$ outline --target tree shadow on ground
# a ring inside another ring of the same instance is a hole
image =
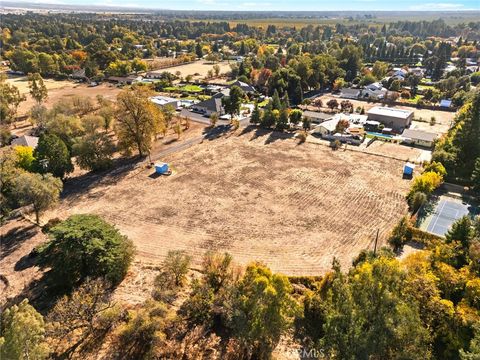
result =
[[[137,156],[130,158],[123,158],[115,159],[113,164],[112,169],[99,172],[90,172],[80,176],[68,179],[64,184],[64,188],[62,194],[62,199],[73,199],[81,195],[86,193],[91,189],[101,184],[106,185],[115,184],[128,175],[129,172],[134,169],[146,158]]]
[[[49,281],[48,277],[45,273],[41,278],[33,280],[29,283],[25,284],[22,290],[13,298],[9,298],[0,311],[2,311],[7,308],[22,301],[23,299],[28,298],[29,302],[36,310],[45,315],[54,305],[59,296],[63,295],[65,292],[52,291],[52,285]],[[16,263],[15,269],[24,269],[36,265],[35,260],[27,259],[28,255],[26,255]]]
[[[33,224],[29,224],[28,226],[17,226],[11,229],[5,234],[1,235],[1,239],[0,260],[3,259],[11,254],[23,244],[23,242],[31,238],[36,234],[38,230],[37,226]]]
[[[295,133],[291,132],[286,132],[275,131],[271,131],[264,143],[266,145],[273,143],[280,140],[284,140],[293,138],[295,135]]]
[[[231,129],[231,125],[220,125],[213,128],[204,128],[203,133],[204,139],[211,141],[219,138],[228,133]]]

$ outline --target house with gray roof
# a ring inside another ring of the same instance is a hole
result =
[[[438,134],[421,130],[413,129],[405,129],[402,134],[403,141],[409,144],[416,145],[429,148],[432,148],[436,139],[438,138]]]
[[[14,146],[26,146],[31,147],[34,149],[37,147],[39,139],[38,137],[26,135],[24,135],[12,140],[11,145]]]

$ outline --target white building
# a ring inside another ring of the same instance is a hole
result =
[[[153,102],[153,103],[162,108],[166,106],[171,106],[175,109],[179,108],[180,107],[180,103],[179,99],[163,96],[154,96],[149,99]]]

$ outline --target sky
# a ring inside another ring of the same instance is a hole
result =
[[[358,11],[388,10],[397,11],[401,10],[404,11],[412,10],[417,11],[450,11],[473,10],[480,10],[480,0],[447,0],[444,2],[423,2],[416,0],[393,1],[387,0],[269,0],[173,0],[166,1],[164,0],[22,0],[18,2],[30,2],[52,4],[85,5],[101,5],[125,7],[136,7],[181,10],[218,10],[241,11],[260,11],[264,10],[293,11],[343,11],[347,10]]]

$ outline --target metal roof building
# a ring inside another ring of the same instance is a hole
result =
[[[414,115],[414,112],[410,110],[393,108],[376,106],[371,109],[367,111],[368,119],[377,121],[383,124],[387,127],[391,128],[398,132],[410,126]]]

